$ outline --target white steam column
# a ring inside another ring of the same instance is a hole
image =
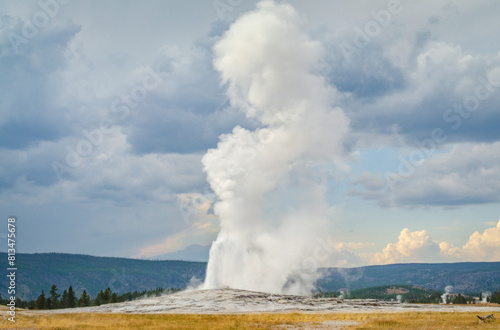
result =
[[[207,179],[219,199],[213,209],[220,220],[221,230],[211,248],[204,289],[227,287],[281,293],[307,294],[311,290],[317,277],[316,264],[304,262],[313,252],[319,238],[324,238],[327,233],[327,206],[325,202],[325,185],[317,168],[319,164],[332,163],[340,153],[342,136],[347,132],[349,122],[340,108],[332,107],[336,90],[327,84],[321,75],[323,50],[320,44],[311,40],[303,31],[304,19],[289,5],[263,1],[257,5],[257,9],[239,18],[214,47],[214,66],[220,73],[232,106],[239,108],[260,124],[260,128],[252,131],[236,126],[230,134],[222,135],[216,149],[208,150],[202,161]]]

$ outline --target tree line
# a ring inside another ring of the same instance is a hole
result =
[[[110,303],[116,303],[134,300],[139,298],[157,296],[174,293],[180,291],[180,289],[174,288],[167,289],[161,288],[140,291],[128,292],[123,294],[119,294],[112,291],[109,287],[104,290],[101,290],[93,300],[86,290],[83,291],[78,299],[71,285],[61,294],[57,291],[59,290],[55,284],[53,284],[47,296],[44,289],[37,299],[28,301],[16,297],[16,307],[20,308],[44,310],[47,309],[59,309],[80,307],[97,306]],[[0,293],[0,305],[6,305],[9,301],[3,298]]]
[[[368,299],[391,300],[397,300],[399,295],[401,300],[401,301],[411,303],[442,303],[442,292],[417,288],[406,285],[402,285],[398,287],[407,288],[410,292],[399,294],[388,294],[387,291],[388,286],[381,286],[355,290],[347,292],[327,292],[317,291],[313,296],[318,298],[341,297],[345,299]],[[448,295],[446,298],[446,304],[471,304],[475,303],[473,296],[479,297],[481,299],[485,293],[475,295],[464,295],[466,294]],[[486,301],[493,303],[500,303],[500,288],[499,290],[491,293],[490,295],[486,296]]]
[[[496,303],[500,304],[500,288],[499,290],[494,292],[488,297],[487,296],[487,301],[492,303]]]
[[[453,297],[448,297],[446,303],[459,304],[470,304],[474,303],[473,297],[471,296],[463,295],[459,294]],[[486,302],[495,303],[500,304],[500,289],[497,291],[495,291],[490,294],[483,293],[479,294],[479,297],[482,302],[483,297],[486,298]]]

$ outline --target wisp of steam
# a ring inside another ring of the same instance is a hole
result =
[[[238,108],[256,123],[257,129],[251,130],[236,126],[230,134],[221,135],[217,148],[208,150],[202,161],[208,182],[218,198],[213,210],[220,220],[221,231],[211,247],[204,289],[212,289],[225,287],[277,293],[307,294],[312,290],[317,279],[317,262],[310,262],[318,239],[327,236],[327,205],[325,201],[326,186],[320,170],[335,163],[341,150],[341,140],[348,129],[349,121],[340,108],[334,106],[336,89],[328,85],[321,73],[323,50],[320,44],[303,32],[305,21],[292,6],[262,0],[255,10],[240,17],[214,46],[214,66],[219,72],[231,106]]]
[[[447,304],[447,299],[449,294],[452,293],[453,289],[453,286],[449,285],[445,287],[445,291],[441,296],[442,302],[443,304]]]

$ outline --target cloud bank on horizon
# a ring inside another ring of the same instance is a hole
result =
[[[0,209],[4,219],[15,214],[23,223],[19,252],[63,252],[158,258],[194,245],[209,246],[221,227],[212,207],[216,197],[207,184],[201,161],[206,149],[215,148],[220,134],[229,134],[236,125],[253,132],[261,123],[229,100],[213,63],[213,47],[239,16],[256,8],[256,1],[224,3],[222,7],[206,1],[92,3],[80,1],[47,0],[18,2],[0,1],[0,161]],[[344,135],[342,156],[336,166],[323,166],[316,171],[328,184],[326,196],[328,223],[333,229],[317,240],[331,239],[330,265],[427,261],[499,261],[500,175],[500,42],[497,37],[499,4],[486,1],[420,1],[390,1],[362,2],[287,1],[299,12],[302,32],[324,49],[313,69],[335,89],[335,103],[350,121],[350,130]],[[291,208],[283,191],[275,190],[265,210],[269,216]],[[304,56],[289,49],[289,56]]]

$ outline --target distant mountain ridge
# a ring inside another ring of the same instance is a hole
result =
[[[106,257],[99,257],[75,254],[49,253],[21,254],[19,252],[16,256],[17,276],[17,285],[16,296],[24,300],[36,299],[43,289],[47,295],[52,284],[56,284],[60,293],[71,285],[78,297],[84,289],[94,298],[100,290],[110,287],[114,292],[121,293],[147,290],[159,287],[166,288],[185,288],[193,278],[201,280],[205,277],[206,263],[200,262],[172,261],[161,261]],[[2,286],[0,292],[4,298],[8,295],[6,286]],[[0,253],[1,260],[7,260],[7,253]]]
[[[443,291],[445,287],[451,285],[454,293],[475,293],[498,290],[500,286],[500,262],[462,262],[458,263],[442,263],[432,264],[428,263],[410,264],[396,264],[369,266],[346,269],[338,268],[323,269],[325,275],[317,283],[318,288],[324,291],[335,291],[340,288],[355,289],[360,289],[377,286],[400,284],[415,285],[434,290]]]
[[[36,254],[17,254],[17,297],[25,300],[36,299],[43,289],[47,295],[52,284],[56,284],[61,294],[71,284],[78,297],[84,289],[94,298],[100,290],[109,287],[115,292],[121,293],[146,290],[159,287],[166,288],[186,288],[192,279],[204,280],[206,268],[206,262],[195,262],[164,260],[146,260],[106,257],[98,257],[86,255],[53,253],[38,253]],[[500,262],[469,262],[465,263],[439,264],[398,264],[349,268],[332,268],[322,269],[324,277],[318,281],[317,288],[323,291],[337,291],[342,288],[354,290],[376,286],[404,284],[418,285],[426,288],[443,291],[445,286],[452,285],[455,293],[478,293],[482,291],[494,291],[500,289]],[[3,297],[7,296],[7,287],[2,285],[0,293]],[[0,253],[0,258],[7,261],[7,253]]]
[[[177,260],[190,261],[203,262],[207,262],[209,255],[209,251],[211,246],[204,246],[197,244],[193,244],[188,246],[182,250],[161,255],[154,257],[155,260]],[[150,260],[153,260],[151,257]]]

